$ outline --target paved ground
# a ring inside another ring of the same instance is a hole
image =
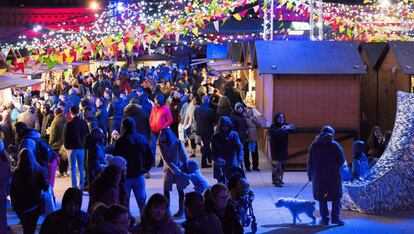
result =
[[[315,226],[308,224],[312,221],[305,215],[301,216],[302,222],[296,225],[292,225],[292,219],[290,214],[287,209],[281,208],[275,208],[274,204],[277,198],[282,197],[294,197],[306,182],[307,178],[305,172],[287,172],[285,176],[285,186],[282,188],[273,187],[271,183],[271,175],[270,168],[262,156],[261,167],[262,171],[258,172],[252,172],[247,174],[248,179],[255,193],[254,210],[258,223],[258,233],[365,233],[414,233],[414,211],[380,215],[366,215],[350,211],[343,210],[341,216],[347,225],[341,227],[331,226],[327,227]],[[147,194],[162,193],[162,172],[160,168],[156,168],[151,173],[151,179],[147,180]],[[60,202],[64,192],[68,187],[70,183],[69,178],[57,178],[56,182],[55,191],[56,199]],[[15,233],[22,233],[16,216],[11,210],[8,215],[8,221]],[[312,200],[311,185],[310,183],[299,196],[300,199],[308,199]],[[171,212],[175,213],[177,209],[177,193],[173,190],[171,198]],[[212,184],[216,181],[212,178],[212,169],[203,169],[203,173]],[[139,212],[135,201],[132,197],[131,202],[133,215],[138,216]],[[85,194],[83,201],[83,209],[86,210],[89,197]],[[315,211],[315,215],[319,218],[319,211]],[[191,191],[192,187],[190,185],[186,191]],[[245,232],[249,233],[250,229],[246,227]],[[182,219],[176,222],[183,221]]]

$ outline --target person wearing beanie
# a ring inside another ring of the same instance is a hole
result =
[[[218,183],[224,183],[226,180],[227,171],[234,167],[241,167],[244,159],[243,152],[243,146],[236,131],[232,130],[233,128],[232,122],[229,117],[224,116],[220,118],[217,127],[217,131],[212,137],[212,154],[214,162],[213,167],[213,175],[215,179],[217,179]]]
[[[240,140],[243,146],[244,154],[244,165],[247,171],[251,171],[249,158],[249,154],[248,131],[248,127],[246,118],[245,113],[245,107],[242,103],[238,102],[235,106],[233,113],[230,117],[231,120],[233,125],[233,129],[238,133]]]
[[[127,207],[129,208],[129,205],[131,190],[133,190],[140,211],[142,212],[146,201],[145,182],[144,174],[149,171],[154,162],[154,157],[148,141],[146,137],[136,132],[135,121],[131,118],[127,117],[122,122],[123,133],[120,138],[116,141],[113,152],[113,155],[121,156],[126,160],[127,164],[125,187]]]
[[[73,233],[82,233],[86,230],[88,218],[86,213],[81,210],[82,200],[82,191],[78,189],[74,188],[68,188],[65,192],[62,199],[62,208],[48,215],[45,219],[41,226],[39,234],[49,234],[62,233],[66,234]]]
[[[332,201],[331,220],[331,224],[344,225],[344,222],[340,218],[340,200],[342,196],[342,182],[340,172],[341,167],[345,161],[345,156],[342,148],[338,142],[334,140],[335,130],[330,126],[323,126],[321,132],[316,138],[309,148],[308,155],[307,170],[309,179],[312,183],[313,195],[315,200],[319,201],[320,214],[322,219],[319,224],[325,225],[329,225],[329,218],[328,201]]]

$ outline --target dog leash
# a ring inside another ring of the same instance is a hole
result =
[[[296,199],[305,188],[309,183],[311,181],[308,181],[297,194],[294,198]]]

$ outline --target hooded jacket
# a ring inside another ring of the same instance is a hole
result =
[[[181,141],[180,142],[170,128],[165,129],[161,130],[159,140],[159,145],[164,165],[163,177],[164,181],[164,191],[171,191],[174,183],[176,184],[178,190],[181,190],[185,188],[189,185],[189,180],[184,176],[178,174],[177,167],[180,171],[185,170],[187,162],[187,155],[184,147]]]
[[[213,157],[215,161],[222,159],[226,162],[224,169],[224,173],[232,167],[238,167],[243,161],[243,146],[240,141],[238,134],[232,130],[233,127],[230,118],[224,116],[219,120],[217,128],[219,130],[213,135],[212,140],[212,151]],[[219,178],[220,174],[219,173],[220,168],[216,167],[217,163],[215,163],[214,174],[214,178]],[[228,133],[223,133],[222,129],[224,125],[228,125],[230,129]]]
[[[137,133],[135,129],[135,121],[130,118],[125,118],[122,123],[122,127],[124,131],[121,137],[116,141],[113,154],[119,156],[123,157],[127,162],[127,178],[135,178],[144,174],[149,171],[154,161],[153,155],[147,139],[142,135]]]
[[[328,200],[330,201],[342,198],[342,182],[340,173],[340,169],[345,160],[344,153],[341,146],[334,139],[333,134],[324,132],[317,136],[315,140],[311,145],[309,151],[307,167],[308,176],[312,183],[314,199],[319,201],[322,200]]]
[[[87,226],[87,214],[79,209],[79,212],[74,215],[75,216],[70,216],[65,210],[65,208],[69,202],[74,202],[81,207],[82,203],[82,192],[78,190],[73,188],[69,188],[65,193],[62,200],[62,208],[52,213],[47,216],[42,224],[39,234],[62,234],[83,233]]]
[[[235,106],[235,109],[233,113],[230,117],[233,124],[233,128],[238,134],[241,141],[243,142],[247,141],[248,137],[248,127],[247,123],[245,115],[244,117],[244,112],[242,113],[240,113],[236,110],[240,107],[242,107],[244,111],[244,107],[241,103],[237,103]]]

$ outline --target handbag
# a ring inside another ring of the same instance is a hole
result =
[[[42,196],[42,200],[43,204],[42,205],[42,210],[41,214],[46,217],[48,215],[56,210],[56,208],[54,200],[53,190],[51,186],[49,186],[47,191],[43,191]]]

